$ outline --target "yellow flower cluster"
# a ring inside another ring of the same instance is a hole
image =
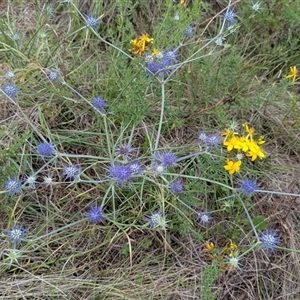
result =
[[[230,240],[229,244],[222,248],[216,248],[214,243],[207,241],[205,244],[205,248],[201,251],[209,254],[209,259],[218,263],[222,269],[227,269],[235,271],[237,267],[228,262],[230,259],[236,257],[238,253],[238,246]]]
[[[265,143],[263,137],[258,137],[260,138],[256,139],[254,137],[255,128],[249,127],[247,123],[244,123],[243,126],[245,134],[241,136],[236,132],[229,130],[231,129],[226,129],[223,134],[224,138],[223,144],[229,152],[235,151],[237,155],[236,154],[237,159],[233,160],[234,159],[227,159],[224,168],[230,173],[228,174],[233,174],[239,171],[241,167],[242,163],[242,158],[245,156],[251,159],[251,161],[255,161],[258,158],[263,159],[265,156],[263,149],[262,150],[261,145]]]
[[[135,55],[141,56],[145,53],[144,52],[148,50],[148,46],[153,43],[153,38],[150,38],[147,34],[143,34],[138,38],[134,39],[130,41],[130,43],[132,47],[129,51]]]

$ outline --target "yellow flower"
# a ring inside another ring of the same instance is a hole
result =
[[[130,43],[132,47],[130,50],[130,52],[136,55],[142,56],[144,52],[148,50],[147,46],[149,45],[147,44],[153,43],[153,38],[151,38],[146,34],[142,34],[140,37],[130,41]]]
[[[252,141],[249,146],[249,150],[246,155],[250,157],[252,161],[256,160],[258,156],[261,159],[265,158],[265,155],[263,151],[260,146],[256,144],[256,142]]]
[[[215,247],[214,243],[207,241],[206,240],[205,247],[202,251],[204,252],[208,252],[209,253],[213,252],[213,251]]]
[[[227,151],[230,151],[234,149],[239,142],[239,139],[237,137],[233,136],[227,140],[226,139],[223,143],[223,145],[227,147]]]
[[[234,161],[227,159],[226,162],[226,166],[225,164],[224,169],[228,171],[230,175],[235,174],[233,173],[239,172],[242,162],[241,160],[235,161]]]
[[[294,67],[290,67],[290,74],[284,77],[288,78],[292,78],[292,82],[295,82],[296,78],[298,75],[298,71],[296,66],[292,66]]]

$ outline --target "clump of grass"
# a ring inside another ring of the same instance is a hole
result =
[[[257,24],[262,21],[279,23],[280,17],[269,18],[276,9],[283,10],[285,14],[292,15],[291,9],[280,5],[270,8],[259,2],[239,1],[223,4],[195,1],[169,1],[132,3],[128,1],[103,2],[82,5],[77,1],[60,1],[56,6],[48,4],[30,12],[36,17],[22,21],[22,12],[30,9],[25,2],[15,6],[9,3],[10,11],[2,20],[2,36],[0,42],[7,62],[1,65],[1,94],[2,110],[0,159],[3,165],[2,181],[2,232],[1,273],[7,277],[7,287],[3,291],[3,297],[13,299],[30,297],[56,299],[102,298],[107,299],[183,299],[194,297],[205,299],[223,299],[244,295],[250,299],[285,297],[296,294],[299,269],[291,269],[291,261],[297,261],[298,212],[292,209],[300,192],[295,177],[297,150],[299,119],[289,123],[289,118],[299,110],[295,97],[298,82],[297,61],[285,38],[278,39],[286,52],[282,55],[266,46],[266,39],[260,39]],[[284,171],[289,172],[291,179],[282,189]],[[16,291],[9,288],[14,279],[20,288]],[[293,21],[290,25],[295,29],[300,24]],[[290,150],[288,156],[278,148]],[[291,60],[290,65],[284,65],[287,57]]]

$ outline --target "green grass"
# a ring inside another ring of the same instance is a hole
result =
[[[150,1],[56,1],[50,6],[37,1],[31,4],[26,1],[8,1],[8,7],[0,7],[0,103],[0,161],[1,165],[0,184],[1,255],[0,260],[0,299],[256,299],[299,299],[299,225],[299,177],[300,130],[299,78],[294,82],[287,78],[290,66],[300,66],[298,38],[300,20],[296,13],[300,8],[300,4],[291,4],[287,1],[261,1],[262,11],[256,12],[251,9],[251,0],[236,1],[237,24],[234,35],[226,27],[223,17],[228,5],[226,1],[201,0],[187,1],[187,8],[170,0]],[[209,150],[196,139],[200,133],[214,134],[223,139],[222,133],[235,123],[241,135],[244,122],[255,128],[255,140],[262,136],[266,142],[262,147],[266,157],[252,161],[245,156],[240,171],[230,176],[224,168],[227,159],[235,159],[235,153],[227,151],[223,144]],[[175,49],[179,53],[178,60],[166,77],[146,75],[144,58],[130,54],[130,41],[146,33],[153,39],[148,54],[156,47],[161,51]],[[125,166],[130,161],[140,161],[144,172],[120,186],[109,178],[107,170],[114,164]],[[258,240],[266,230],[276,231],[280,241],[274,251],[267,251]],[[158,172],[155,156],[160,152],[174,153],[178,159],[176,164]],[[87,219],[87,212],[96,204],[103,207],[104,221],[94,224]],[[258,191],[249,196],[239,193],[240,180],[256,180]],[[51,158],[38,155],[36,147],[43,142],[51,142],[56,148]],[[73,163],[81,169],[79,178],[67,180],[63,174],[65,166]],[[26,233],[19,244],[8,235],[13,226],[22,226]],[[134,149],[132,157],[117,156],[118,146],[129,143]],[[97,96],[102,97],[108,105],[105,112],[95,111],[92,100]],[[9,193],[6,182],[10,177],[20,182],[20,193]],[[91,14],[102,21],[95,29],[86,26],[84,17]],[[181,180],[185,190],[177,194],[171,191],[168,185],[175,180]],[[4,93],[9,82],[19,88],[16,100]],[[199,223],[200,213],[208,213],[212,219],[207,225]],[[37,175],[35,186],[26,185],[26,175]],[[59,71],[58,80],[49,80],[49,70]],[[148,218],[158,212],[158,221],[152,228]],[[215,38],[221,34],[225,37],[223,46],[216,45]],[[194,35],[188,38],[184,35],[187,26],[193,27]],[[52,178],[52,184],[45,185],[44,178]],[[14,71],[14,77],[7,78],[7,71]],[[238,260],[238,267],[234,269],[234,258]]]

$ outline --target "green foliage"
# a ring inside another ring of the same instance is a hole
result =
[[[204,300],[212,300],[216,299],[216,295],[213,291],[214,283],[219,276],[221,272],[221,271],[218,267],[211,265],[209,265],[204,268],[202,275],[201,286],[201,292],[199,293],[199,297]]]

